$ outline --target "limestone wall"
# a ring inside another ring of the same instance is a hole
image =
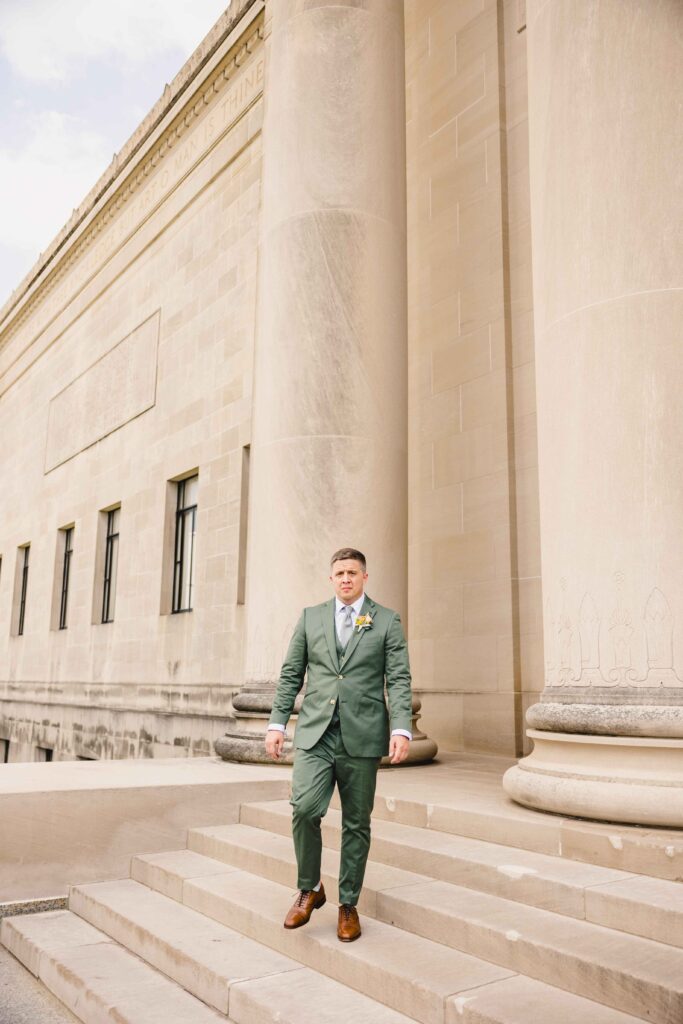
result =
[[[531,291],[525,28],[524,5],[517,0],[498,4],[493,0],[406,0],[406,31],[410,400],[410,618],[411,652],[417,686],[423,690],[423,727],[443,746],[513,753],[520,749],[523,732],[522,711],[543,686],[533,325]]]
[[[241,675],[243,605],[237,602],[240,562],[240,500],[245,446],[249,445],[260,175],[263,72],[261,4],[242,4],[245,15],[189,75],[177,100],[170,104],[123,171],[116,173],[71,236],[40,271],[39,280],[6,311],[0,343],[0,436],[2,440],[2,488],[0,492],[0,736],[11,738],[10,760],[31,758],[36,745],[56,748],[53,756],[137,756],[173,752],[209,753]],[[199,474],[194,608],[191,614],[170,614],[168,562],[172,562],[172,480],[195,469]],[[98,513],[121,503],[115,621],[101,624],[101,552],[98,548]],[[67,628],[59,630],[54,611],[61,580],[60,528],[74,524]],[[16,565],[27,542],[31,545],[24,636],[16,636]]]

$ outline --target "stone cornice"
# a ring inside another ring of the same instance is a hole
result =
[[[199,115],[233,77],[263,37],[263,0],[233,0],[232,4],[211,30],[165,90],[163,94],[55,238],[0,311],[0,350],[8,343],[37,306],[59,283],[146,180],[150,173],[166,157]]]

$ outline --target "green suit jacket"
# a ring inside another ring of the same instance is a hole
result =
[[[328,727],[338,700],[341,732],[345,748],[350,756],[382,757],[388,753],[390,729],[410,730],[412,717],[411,678],[407,647],[398,613],[376,603],[366,596],[360,613],[372,615],[372,627],[354,631],[341,661],[338,656],[335,632],[335,599],[304,609],[296,627],[283,664],[274,700],[270,723],[286,726],[306,676],[306,690],[295,733],[295,747],[309,749],[315,745]],[[385,701],[385,680],[388,706]]]

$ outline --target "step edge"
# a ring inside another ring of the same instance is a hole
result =
[[[547,911],[577,920],[591,920],[595,923],[602,923],[595,917],[589,917],[586,899],[588,893],[629,881],[641,879],[650,879],[658,884],[670,887],[672,897],[681,895],[675,890],[681,883],[671,880],[590,864],[590,869],[609,873],[611,877],[593,881],[574,881],[541,874],[537,875],[540,882],[558,890],[558,895],[575,895],[578,899],[580,913],[572,913],[566,909],[556,909]],[[459,886],[469,890],[538,909],[548,910],[527,898],[514,899],[497,895],[481,885],[451,882],[434,866],[429,874],[423,877]],[[480,866],[483,871],[491,873],[492,879],[502,868],[488,862],[439,850],[431,851],[426,848],[419,848],[419,852],[446,861],[451,860],[466,866],[470,864]],[[410,848],[408,843],[401,843],[391,837],[378,836],[379,844],[372,850],[368,861],[402,870],[409,870],[403,866],[391,862],[386,854],[382,857],[380,844],[386,844],[390,847]],[[613,894],[612,899],[627,909],[635,902],[640,907],[650,909],[655,913],[673,913],[643,899],[636,901]],[[268,825],[260,826],[240,821],[234,826],[271,834]],[[612,930],[647,938],[653,941],[664,941],[655,938],[644,930],[634,931],[612,928]],[[479,840],[470,840],[501,850],[514,850],[514,848]],[[327,828],[338,834],[341,826],[335,821],[323,825],[323,831]],[[551,858],[546,854],[524,851],[536,857],[550,859],[562,862],[564,858]],[[419,830],[419,826],[409,826],[393,822],[382,822],[389,825]],[[570,860],[565,862],[572,865],[581,865],[585,862]],[[673,912],[683,921],[683,909]],[[285,839],[286,833],[274,833]],[[468,837],[457,837],[469,842]],[[336,851],[337,847],[325,847]],[[425,833],[429,834],[429,829],[423,829]]]
[[[140,960],[150,968],[173,982],[200,1002],[224,1014],[230,1014],[230,995],[234,987],[251,983],[255,984],[262,980],[305,970],[321,978],[351,989],[370,1003],[382,1007],[386,1007],[400,1014],[401,1011],[360,989],[356,989],[334,976],[316,969],[312,962],[297,959],[281,951],[277,946],[268,944],[243,931],[232,928],[213,917],[196,910],[183,902],[182,906],[194,914],[205,917],[220,928],[245,938],[271,952],[275,952],[280,956],[291,961],[292,967],[288,970],[273,971],[257,976],[235,978],[225,984],[228,994],[226,1010],[214,1003],[208,1003],[194,992],[178,982],[160,967],[146,959],[144,955],[129,947],[124,941],[104,930],[103,935]],[[99,900],[94,896],[89,896],[89,900],[101,907],[102,906],[120,922],[128,923],[129,928],[139,928],[147,936],[153,936],[155,940],[165,947],[172,949],[168,940],[163,938],[148,924],[142,926],[126,917],[125,912],[115,907],[105,900]],[[206,972],[210,972],[219,980],[220,976],[200,960],[183,951],[191,965],[197,964]],[[74,910],[75,914],[101,930],[100,925],[94,925],[87,915],[87,906],[85,915]],[[98,883],[84,883],[79,887],[73,889],[83,889]],[[199,878],[185,879],[189,882],[196,882],[208,876],[200,876]],[[403,1015],[406,1021],[415,1020]],[[445,1012],[445,996],[442,1001]],[[311,955],[310,960],[314,959]]]
[[[46,968],[50,966],[56,968],[59,978],[66,984],[65,966],[69,960],[63,955],[67,951],[101,946],[113,947],[123,952],[137,968],[158,976],[174,988],[180,990],[206,1010],[214,1012],[216,1008],[205,1003],[174,980],[91,923],[87,922],[92,928],[100,933],[100,938],[59,949],[55,949],[40,945],[34,937],[29,942],[38,953],[38,970],[34,973],[31,969],[19,956],[7,949],[64,1007],[78,1019],[81,1020],[71,1003],[65,1001],[59,993],[59,986],[55,987],[49,983],[49,972]],[[82,990],[93,1000],[100,1013],[104,1012],[105,1018],[117,1019],[111,1015],[119,1012],[118,1004],[99,991],[85,973],[78,973],[70,966],[68,969],[78,980],[82,986]],[[215,1016],[216,1024],[236,1024],[223,1013]],[[67,908],[66,912],[76,920],[85,920]]]

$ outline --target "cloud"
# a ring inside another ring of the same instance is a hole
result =
[[[0,193],[6,197],[17,195],[19,189],[26,202],[5,202],[0,222],[0,245],[33,252],[35,258],[64,224],[111,160],[112,154],[109,141],[102,135],[86,126],[80,119],[51,109],[31,116],[27,124],[27,138],[23,145],[11,150],[0,150]],[[19,270],[15,283],[22,274]]]
[[[50,243],[108,165],[114,151],[118,150],[186,59],[229,5],[228,0],[117,0],[115,7],[98,0],[0,0],[0,89],[5,99],[3,133],[0,143],[0,192],[5,198],[0,225],[0,305]]]
[[[15,75],[28,80],[59,83],[80,77],[88,62],[109,60],[138,65],[158,53],[173,50],[190,53],[229,4],[227,0],[133,0],[118,0],[115,6],[95,0],[3,0],[0,4],[0,48]]]

